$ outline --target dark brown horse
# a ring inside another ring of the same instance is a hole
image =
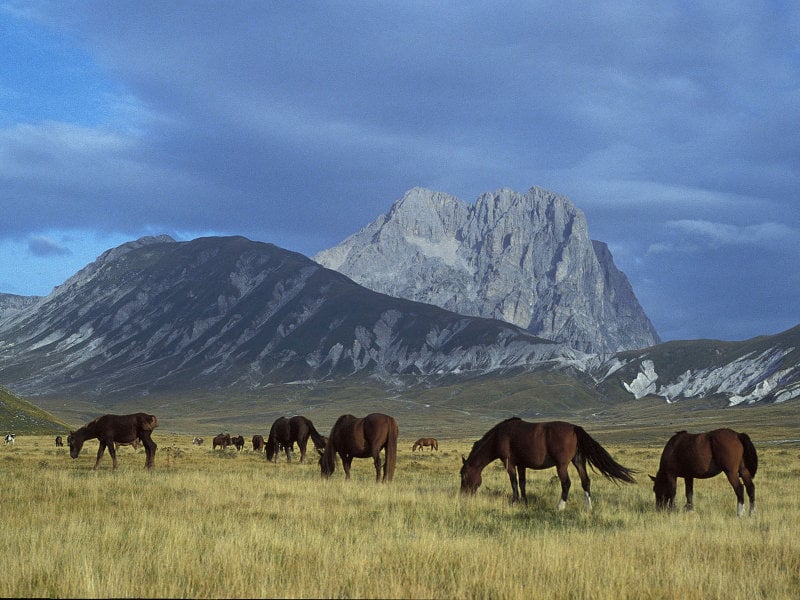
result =
[[[151,469],[154,465],[154,459],[157,445],[151,438],[152,431],[159,425],[156,416],[143,413],[137,413],[128,415],[104,415],[95,419],[76,431],[70,433],[67,439],[70,449],[70,456],[74,459],[78,457],[85,441],[89,439],[99,439],[99,448],[94,469],[97,469],[106,447],[112,458],[113,468],[117,469],[117,461],[115,443],[130,444],[137,440],[141,440],[146,452],[146,467]]]
[[[56,435],[55,442],[56,447],[63,447],[64,445],[63,440],[61,435],[57,436]]]
[[[737,515],[742,516],[744,508],[744,488],[749,496],[749,514],[754,514],[756,510],[755,501],[755,487],[752,480],[756,473],[758,465],[757,452],[748,435],[724,428],[698,434],[690,434],[685,431],[677,432],[667,443],[662,453],[658,472],[655,477],[650,476],[653,482],[657,508],[673,508],[677,487],[677,477],[683,477],[685,482],[686,510],[693,511],[693,487],[694,479],[705,479],[724,473],[735,492],[737,499]]]
[[[352,415],[343,415],[338,418],[332,429],[325,449],[319,461],[322,478],[329,478],[335,470],[336,454],[341,458],[346,478],[350,480],[350,469],[353,458],[373,458],[376,474],[376,482],[392,480],[396,464],[397,454],[398,425],[394,418],[384,414],[372,413],[363,418],[357,418]],[[380,451],[385,450],[385,461],[383,465],[383,477],[381,480],[381,464]]]
[[[412,445],[412,453],[418,449],[422,451],[424,447],[430,447],[431,451],[436,450],[438,451],[438,441],[434,438],[420,438]]]
[[[587,463],[609,479],[634,483],[633,471],[615,462],[605,449],[579,426],[564,422],[529,423],[518,418],[511,418],[496,425],[474,444],[468,458],[462,458],[461,481],[461,492],[474,494],[482,481],[481,472],[488,464],[497,459],[502,460],[510,479],[512,490],[512,503],[520,499],[527,502],[525,469],[543,469],[555,467],[561,483],[562,492],[558,505],[559,511],[565,508],[571,483],[568,473],[569,462],[578,470],[588,507],[592,507],[589,478],[586,467]]]
[[[232,440],[230,434],[219,434],[213,438],[212,445],[212,450],[215,450],[218,446],[225,450],[228,446],[232,445]]]
[[[243,448],[245,444],[245,440],[243,436],[239,434],[239,436],[232,437],[231,440],[232,444],[236,447],[237,451],[241,451]]]
[[[260,452],[264,450],[265,442],[263,436],[259,434],[257,434],[252,437],[252,444],[254,452]]]
[[[311,438],[316,449],[321,452],[325,449],[326,440],[315,428],[311,420],[303,416],[294,416],[290,418],[280,417],[275,420],[270,430],[265,450],[267,459],[277,461],[281,447],[285,452],[288,463],[291,459],[291,455],[296,441],[300,450],[300,463],[305,461],[308,439]]]

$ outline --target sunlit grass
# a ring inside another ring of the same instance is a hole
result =
[[[756,480],[759,512],[755,517],[736,518],[734,494],[723,477],[695,482],[695,512],[656,513],[647,472],[655,472],[661,448],[628,444],[607,446],[621,463],[640,471],[638,485],[618,485],[593,475],[594,511],[587,511],[579,485],[575,485],[566,511],[555,511],[560,488],[553,470],[528,473],[529,505],[509,505],[510,489],[505,471],[495,462],[484,471],[484,484],[473,498],[458,495],[458,468],[473,439],[440,442],[441,452],[410,453],[411,440],[401,439],[398,469],[392,485],[375,485],[371,460],[354,460],[352,481],[346,483],[340,464],[330,481],[321,481],[316,463],[270,463],[250,450],[221,452],[191,445],[191,438],[157,434],[156,469],[145,471],[143,452],[121,447],[116,473],[107,456],[98,471],[93,471],[95,442],[75,461],[45,437],[19,437],[15,447],[0,448],[0,472],[4,481],[0,546],[0,597],[198,597],[673,598],[792,598],[800,587],[800,554],[797,550],[800,485],[797,447],[759,447],[760,465]]]

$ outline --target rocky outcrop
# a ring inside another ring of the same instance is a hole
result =
[[[500,319],[524,328],[537,336],[567,344],[584,352],[612,352],[650,346],[661,341],[639,303],[625,275],[617,269],[606,244],[591,241],[584,215],[566,198],[535,187],[523,195],[505,188],[482,196],[471,206],[452,196],[420,188],[412,189],[393,205],[389,212],[336,246],[315,256],[314,260],[327,267],[339,271],[370,289],[408,299],[433,304],[461,314]]]

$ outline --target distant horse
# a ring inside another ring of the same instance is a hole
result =
[[[155,416],[143,413],[137,413],[128,415],[113,415],[109,414],[98,417],[76,431],[70,433],[67,439],[70,449],[70,456],[74,459],[78,457],[85,441],[89,439],[99,439],[99,448],[94,469],[98,467],[106,447],[112,457],[113,469],[117,469],[117,462],[115,442],[123,444],[131,444],[137,439],[141,441],[145,448],[146,456],[145,468],[153,468],[157,445],[151,438],[152,431],[158,426],[158,421]]]
[[[393,417],[384,414],[372,413],[363,418],[357,418],[352,415],[343,415],[338,418],[332,429],[325,449],[319,461],[322,478],[329,478],[335,470],[336,454],[341,458],[346,479],[350,479],[350,469],[353,458],[373,458],[376,474],[376,482],[393,480],[397,457],[398,424]],[[384,449],[385,459],[383,466],[383,476],[381,480],[381,464],[380,453]]]
[[[280,417],[275,420],[271,428],[266,444],[266,451],[267,459],[277,461],[280,449],[284,448],[288,463],[291,459],[291,453],[296,441],[300,451],[300,464],[305,461],[308,439],[311,438],[316,449],[321,452],[325,449],[326,439],[315,428],[311,420],[303,416],[294,416],[290,418]]]
[[[749,512],[752,516],[756,512],[754,479],[758,466],[757,452],[748,435],[724,428],[698,434],[690,434],[685,431],[677,432],[667,443],[661,456],[659,469],[655,477],[649,476],[654,483],[654,491],[656,498],[656,505],[659,509],[674,508],[678,477],[683,477],[685,482],[686,510],[693,511],[693,490],[694,478],[703,479],[712,477],[724,472],[737,497],[737,515],[742,516],[744,508],[744,488],[749,496]]]
[[[64,445],[62,436],[58,435],[60,436],[56,436],[55,441],[56,448],[57,447],[63,447]]]
[[[204,442],[204,439],[201,437],[195,437],[193,440],[193,445],[201,446]]]
[[[4,440],[6,445],[10,444],[13,445],[15,444],[15,439],[16,435],[13,433],[8,433],[10,434],[6,434]]]
[[[257,434],[252,437],[252,444],[254,452],[261,452],[264,448],[265,442],[263,436],[259,434]]]
[[[436,450],[438,451],[438,441],[434,438],[420,438],[412,445],[412,453],[418,449],[422,451],[424,447],[430,447],[431,451]]]
[[[238,451],[242,450],[245,444],[244,436],[240,435],[235,437],[231,438],[231,441]]]
[[[232,440],[230,434],[219,434],[213,438],[212,446],[212,450],[215,450],[219,445],[223,450],[232,444]]]
[[[474,494],[482,482],[481,471],[496,458],[502,461],[509,476],[512,489],[512,502],[518,501],[520,497],[526,502],[526,468],[538,470],[555,467],[561,483],[561,495],[557,508],[562,511],[565,507],[571,483],[568,473],[568,466],[570,461],[578,471],[589,510],[592,506],[589,478],[586,467],[587,463],[609,479],[635,483],[631,470],[615,462],[605,449],[579,426],[564,422],[529,423],[516,417],[504,421],[495,426],[474,444],[468,458],[462,458],[461,479],[461,492]]]

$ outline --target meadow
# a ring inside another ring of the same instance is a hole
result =
[[[108,454],[97,472],[92,470],[97,441],[88,441],[80,458],[71,460],[67,449],[55,447],[52,436],[19,436],[15,445],[0,448],[0,472],[4,481],[0,535],[0,591],[1,597],[174,597],[211,598],[285,597],[515,598],[795,598],[800,588],[800,448],[797,443],[758,443],[770,434],[753,435],[761,457],[757,485],[758,514],[736,518],[734,493],[723,477],[695,482],[695,512],[657,513],[647,473],[655,473],[663,441],[622,441],[590,431],[620,463],[639,471],[636,485],[617,485],[593,474],[594,510],[587,510],[574,469],[570,468],[572,492],[566,511],[555,511],[560,488],[554,470],[528,472],[529,505],[511,505],[508,478],[497,461],[484,470],[484,483],[475,497],[460,497],[458,468],[476,437],[440,439],[440,452],[410,452],[414,438],[402,437],[395,482],[376,485],[371,460],[354,460],[352,480],[345,482],[340,463],[331,480],[321,481],[315,458],[305,464],[269,463],[248,444],[241,452],[191,445],[192,436],[154,432],[158,448],[155,470],[145,471],[143,450],[119,449],[120,468],[113,472]],[[679,481],[678,501],[683,506],[683,481]]]

